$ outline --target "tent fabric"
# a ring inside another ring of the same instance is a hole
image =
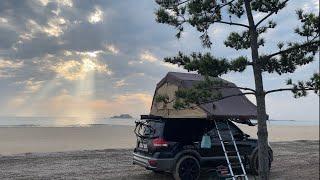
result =
[[[246,96],[235,96],[228,98],[224,99],[210,103],[202,104],[192,109],[182,110],[184,111],[179,113],[179,111],[172,108],[173,101],[170,106],[166,105],[164,108],[159,108],[159,102],[157,102],[153,99],[151,108],[150,115],[161,116],[167,118],[179,118],[179,116],[186,118],[186,117],[195,118],[213,118],[217,117],[226,118],[232,118],[245,120],[252,119],[256,119],[257,115],[257,107],[252,102],[248,100]],[[190,88],[197,83],[205,79],[202,75],[189,73],[170,72],[157,84],[155,92],[154,97],[158,95],[163,93],[170,94],[169,99],[175,98],[171,96],[173,96],[174,92],[171,92],[183,88]],[[241,93],[240,89],[233,83],[227,81],[220,78],[212,78],[214,79],[223,81],[225,83],[230,87],[236,87],[234,88],[224,88],[220,89],[222,97],[231,95],[235,95]]]

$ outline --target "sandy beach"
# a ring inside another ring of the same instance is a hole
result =
[[[100,126],[82,127],[9,127],[5,128],[5,127],[0,128],[0,155],[7,155],[23,153],[40,152],[55,152],[66,151],[89,150],[104,149],[133,148],[135,144],[135,137],[133,133],[134,126],[104,125],[98,125]],[[319,126],[289,126],[271,125],[269,128],[269,138],[270,142],[301,140],[319,140]],[[244,125],[240,125],[241,129],[253,137],[256,137],[256,127],[249,127]]]
[[[50,179],[77,179],[81,180],[94,179],[131,180],[174,180],[169,174],[155,174],[140,167],[132,165],[132,149],[110,149],[108,150],[74,151],[70,152],[50,153],[34,153],[9,156],[0,156],[0,179],[31,179],[35,180]],[[270,143],[274,151],[274,161],[271,170],[271,180],[298,180],[302,179],[311,180],[315,180],[319,179],[319,141],[291,141],[289,142],[278,142]],[[200,180],[217,179],[209,173],[203,172]],[[255,179],[253,176],[249,179]]]
[[[133,134],[133,126],[106,125],[86,127],[14,127],[0,128],[0,179],[104,179],[145,180],[149,179],[160,180],[172,180],[171,176],[167,174],[155,174],[137,166],[132,165],[132,149],[135,144],[135,137]],[[319,130],[318,126],[269,126],[269,138],[274,151],[274,161],[271,173],[271,179],[311,179],[319,179]],[[241,129],[254,137],[256,136],[256,127],[241,126]],[[209,174],[205,172],[202,175],[202,179],[216,179]]]

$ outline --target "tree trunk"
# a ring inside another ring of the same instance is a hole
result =
[[[258,35],[253,18],[250,2],[249,0],[245,0],[245,7],[249,24],[250,30],[249,28],[250,33],[251,45],[251,53],[253,64],[253,69],[255,82],[256,94],[258,127],[258,146],[259,168],[259,180],[269,180],[269,165],[268,142],[268,134],[266,121],[267,119],[265,103],[265,92],[263,86],[262,73],[261,66],[259,62],[258,43]]]

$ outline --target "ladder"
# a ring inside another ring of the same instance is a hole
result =
[[[243,179],[248,180],[248,179],[244,166],[242,162],[241,157],[239,152],[234,138],[232,132],[230,128],[229,122],[230,121],[226,120],[227,128],[221,129],[223,128],[218,127],[218,123],[215,122],[217,121],[214,121],[215,127],[217,131],[218,136],[227,162],[230,173],[231,178],[232,180]],[[237,160],[238,160],[241,167],[242,173],[243,174],[234,174],[232,165],[229,159],[230,153],[233,153],[236,152],[237,156]],[[228,142],[229,142],[230,139],[224,140],[223,139],[220,132],[222,131],[229,131],[230,137],[231,137],[231,141],[235,150],[236,151],[234,151],[226,150],[225,144],[223,143]]]

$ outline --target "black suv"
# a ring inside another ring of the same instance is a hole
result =
[[[214,121],[203,119],[160,119],[147,119],[136,122],[135,134],[137,135],[137,144],[133,154],[133,164],[139,165],[155,172],[168,172],[172,173],[175,179],[197,179],[200,175],[201,170],[208,169],[214,170],[220,167],[227,167],[226,159],[216,130]],[[257,140],[249,138],[249,135],[243,133],[232,121],[220,119],[215,121],[219,128],[227,127],[228,122],[237,145],[240,154],[247,171],[253,174],[258,174]],[[201,148],[201,139],[204,134],[209,135],[211,140],[211,148]],[[270,147],[269,150],[270,166],[273,159],[273,153]],[[230,138],[230,132],[220,131],[222,138],[228,134]],[[233,156],[229,156],[230,160],[237,158],[236,154]],[[226,149],[233,144],[225,143]]]

